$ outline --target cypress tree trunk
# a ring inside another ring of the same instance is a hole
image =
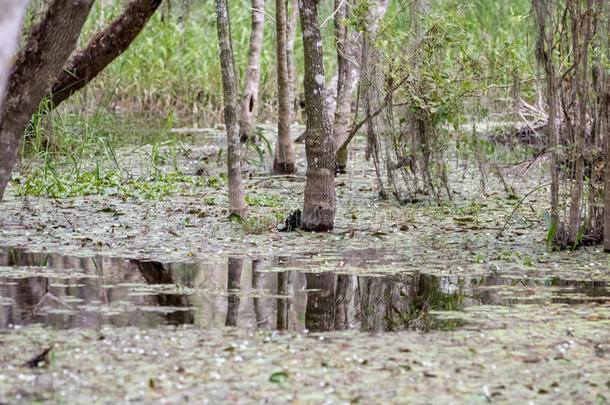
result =
[[[322,46],[322,41],[318,19],[317,0],[300,0],[299,5],[304,52],[305,76],[304,81],[307,121],[306,138],[307,171],[302,222],[302,229],[310,231],[327,231],[332,229],[334,224],[335,204],[334,171],[334,148],[332,138],[332,131],[323,98],[325,79]]]
[[[5,189],[10,178],[11,170],[17,159],[24,131],[31,117],[36,111],[51,84],[60,72],[70,54],[74,50],[82,27],[93,4],[93,0],[54,0],[49,5],[43,20],[33,28],[24,49],[20,53],[10,75],[9,84],[0,121],[0,200],[4,194]]]
[[[295,153],[293,143],[290,136],[291,114],[291,99],[290,86],[287,62],[287,14],[284,0],[276,0],[276,46],[277,68],[278,96],[279,113],[278,126],[278,133],[274,157],[273,170],[274,174],[289,174],[296,172],[295,163]]]
[[[28,2],[27,0],[0,0],[0,9],[4,11],[0,15],[0,114],[2,110],[2,103],[4,99],[5,91],[9,76],[12,58],[17,48],[21,32],[21,28]]]
[[[237,94],[237,78],[235,70],[235,64],[232,46],[230,22],[228,10],[227,0],[216,0],[217,25],[223,86],[224,118],[227,136],[227,163],[228,173],[229,213],[245,218],[247,214],[247,205],[241,175],[240,146],[237,122],[238,113]]]
[[[248,58],[248,65],[244,79],[244,88],[241,102],[241,106],[239,126],[240,140],[245,143],[248,139],[252,140],[252,122],[258,110],[258,97],[260,77],[260,61],[262,50],[264,27],[264,0],[251,0],[252,7],[251,28]]]
[[[125,8],[124,12],[105,29],[96,35],[89,43],[86,48],[78,52],[69,60],[64,69],[52,86],[51,93],[52,106],[56,107],[86,85],[92,80],[109,64],[126,50],[141,31],[162,2],[162,0],[133,0]]]

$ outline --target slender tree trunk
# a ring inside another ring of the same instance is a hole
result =
[[[533,7],[535,11],[539,33],[537,49],[537,57],[545,70],[546,80],[546,91],[548,107],[549,107],[547,124],[548,128],[548,142],[551,153],[551,160],[550,164],[551,176],[551,222],[554,228],[558,230],[559,224],[559,187],[558,158],[557,147],[559,144],[558,115],[558,93],[555,66],[553,61],[554,37],[554,31],[553,10],[552,6],[548,1],[542,0],[533,0]]]
[[[50,3],[45,16],[41,23],[33,28],[24,49],[20,53],[11,72],[10,78],[0,122],[0,200],[3,196],[5,189],[10,178],[11,170],[17,159],[24,131],[31,117],[35,113],[47,90],[64,65],[70,54],[75,48],[81,29],[92,6],[94,0],[55,0]]]
[[[302,221],[302,229],[310,231],[327,231],[333,229],[335,210],[334,164],[334,148],[332,140],[332,130],[323,100],[323,96],[325,79],[322,46],[322,39],[318,19],[317,0],[299,0],[301,27],[303,35],[305,74],[304,83],[306,104],[307,122],[306,152],[307,158],[307,174]]]
[[[588,77],[588,51],[590,43],[591,17],[592,10],[591,0],[587,0],[584,6],[580,0],[568,0],[567,4],[571,19],[575,74],[576,98],[576,129],[573,159],[575,163],[575,171],[571,197],[569,227],[569,243],[578,243],[578,234],[581,226],[582,198],[584,170],[584,161],[585,141],[587,130]]]
[[[333,130],[333,136],[334,148],[337,153],[336,160],[336,170],[340,173],[345,173],[347,164],[347,149],[338,150],[347,138],[349,130],[349,122],[351,110],[351,95],[354,89],[358,76],[358,71],[351,61],[353,57],[354,44],[348,33],[348,26],[346,22],[349,16],[348,2],[341,0],[335,0],[335,45],[337,53],[338,68],[337,91]]]
[[[132,0],[125,8],[124,12],[105,29],[97,34],[89,43],[87,47],[77,53],[69,60],[64,69],[52,86],[51,93],[52,106],[56,107],[86,85],[92,80],[109,64],[126,50],[142,30],[163,0]]]
[[[604,140],[605,154],[605,172],[604,201],[604,250],[610,253],[610,72],[607,68],[602,75],[602,82],[601,109],[600,113],[602,125],[602,135]],[[605,29],[606,35],[606,61],[610,61],[610,33],[610,20],[606,20],[606,24],[602,24],[602,30]],[[606,11],[610,17],[610,5],[606,4]]]
[[[249,49],[248,58],[248,65],[244,79],[244,86],[241,107],[239,125],[240,140],[243,142],[250,140],[256,141],[252,137],[252,128],[255,117],[258,110],[258,99],[260,76],[260,62],[262,50],[264,29],[264,12],[265,4],[264,0],[251,0],[252,11]]]
[[[273,169],[274,174],[288,174],[296,172],[294,146],[290,135],[291,117],[291,101],[290,86],[287,63],[287,52],[286,48],[287,34],[287,16],[285,4],[285,0],[276,0],[276,45],[277,67],[278,97],[279,110],[278,131],[274,158]]]
[[[0,114],[2,111],[2,105],[4,98],[6,86],[8,82],[12,59],[17,49],[21,32],[21,28],[28,2],[27,0],[0,0],[0,9],[4,11],[0,15]]]
[[[376,4],[371,6],[364,22],[362,37],[362,53],[361,66],[363,67],[361,84],[362,83],[361,91],[362,99],[365,106],[365,112],[367,119],[367,159],[372,155],[378,175],[381,194],[385,194],[379,173],[379,141],[375,127],[375,122],[371,117],[374,111],[378,109],[379,105],[378,83],[380,74],[376,38],[380,20],[384,16],[388,4],[388,0],[380,0]]]
[[[296,70],[294,60],[294,46],[296,31],[296,26],[298,19],[298,7],[297,0],[292,0],[291,15],[287,25],[286,42],[286,52],[288,76],[291,98],[291,119],[294,120],[296,110],[295,106],[296,94]],[[287,4],[291,2],[291,0],[287,0]]]
[[[230,23],[227,0],[216,0],[217,25],[223,86],[224,116],[227,136],[227,166],[228,170],[229,214],[245,218],[247,214],[247,206],[241,174],[240,151],[240,146],[237,122],[238,113],[237,92],[237,78],[232,44]]]
[[[243,258],[229,258],[228,265],[227,288],[228,292],[227,303],[227,313],[225,326],[237,326],[239,311],[240,298],[239,295],[241,275],[243,266]]]

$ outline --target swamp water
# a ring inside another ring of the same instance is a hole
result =
[[[135,326],[148,328],[166,325],[181,325],[204,329],[232,326],[248,329],[303,331],[359,330],[376,332],[406,330],[452,330],[460,328],[485,329],[484,321],[466,317],[463,310],[477,306],[496,308],[525,304],[536,306],[552,304],[607,304],[610,298],[607,282],[499,273],[492,268],[486,274],[463,276],[439,276],[416,272],[400,273],[400,263],[396,263],[397,274],[377,274],[366,272],[366,261],[378,262],[388,255],[384,252],[372,249],[345,256],[337,262],[337,271],[316,272],[307,257],[231,258],[225,263],[172,263],[101,256],[89,257],[66,256],[48,253],[31,253],[22,249],[6,248],[0,250],[0,329],[36,324],[61,329]],[[362,275],[341,271],[351,265],[362,268]]]

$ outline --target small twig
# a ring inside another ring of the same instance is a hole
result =
[[[273,21],[273,23],[277,23],[275,18],[271,15],[267,13],[266,13],[264,9],[252,8],[250,9],[254,12],[259,12],[261,13]]]
[[[324,28],[324,27],[328,22],[328,21],[334,17],[341,8],[345,2],[345,0],[342,0],[341,2],[331,15],[327,17],[324,21],[320,26],[320,29]]]
[[[520,207],[527,197],[528,197],[533,193],[541,188],[548,186],[552,183],[546,182],[539,185],[524,195],[515,207],[506,221],[504,225],[496,235],[496,239],[500,238],[507,227],[510,221],[519,207]]]
[[[362,126],[370,119],[374,118],[386,109],[390,104],[385,102],[381,107],[372,113],[371,113],[369,117],[363,119],[354,126],[352,128],[349,133],[347,138],[341,146],[337,149],[337,153],[342,150],[346,148]],[[392,106],[401,106],[409,104],[406,102],[404,103],[400,103],[392,104]]]

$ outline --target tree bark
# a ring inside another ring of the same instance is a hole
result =
[[[0,113],[2,112],[2,108],[6,87],[8,81],[11,64],[12,59],[17,49],[21,32],[21,28],[28,2],[27,0],[0,0],[0,7],[3,11],[0,17]]]
[[[335,43],[338,64],[337,71],[338,75],[337,82],[336,108],[334,114],[333,136],[334,148],[337,153],[336,158],[336,170],[340,173],[345,173],[347,164],[347,149],[338,150],[347,138],[349,130],[349,122],[351,110],[351,95],[353,92],[359,75],[357,69],[350,60],[354,57],[355,38],[351,38],[349,34],[348,25],[345,23],[349,16],[349,12],[348,3],[342,0],[335,0],[335,8],[336,12],[334,21]]]
[[[237,78],[232,44],[230,23],[227,0],[216,0],[217,25],[223,86],[224,118],[227,136],[227,164],[228,172],[229,214],[245,218],[247,214],[247,206],[241,174],[240,151],[240,146],[237,122],[238,113],[237,92]]]
[[[290,87],[291,101],[291,119],[294,120],[296,109],[295,110],[296,102],[295,104],[296,96],[296,70],[294,60],[294,44],[296,32],[296,26],[298,19],[298,7],[297,0],[292,0],[291,15],[287,25],[286,44],[286,54],[287,60],[288,78]],[[290,2],[290,0],[286,2]]]
[[[600,104],[601,110],[600,114],[602,122],[605,152],[605,174],[604,197],[604,239],[603,243],[605,252],[610,252],[610,72],[606,69],[602,76],[603,83],[602,88],[601,102]],[[610,62],[610,35],[606,36],[606,60]],[[610,30],[610,21],[606,20],[605,28],[602,27],[607,34]],[[606,4],[606,11],[610,16],[610,5]]]
[[[252,10],[250,40],[248,58],[248,65],[244,79],[244,86],[241,104],[239,127],[240,139],[242,143],[252,139],[252,122],[258,109],[258,97],[260,77],[260,61],[262,50],[264,27],[264,12],[265,4],[264,0],[251,0]]]
[[[54,108],[67,99],[73,94],[88,84],[92,80],[109,64],[126,50],[135,39],[161,4],[162,0],[132,0],[126,7],[123,13],[117,18],[104,30],[98,33],[89,43],[87,47],[77,53],[69,60],[64,69],[52,86],[51,93],[52,107]]]
[[[576,95],[576,128],[573,160],[575,164],[575,172],[571,196],[569,226],[569,241],[574,244],[578,243],[578,235],[581,225],[582,199],[584,168],[584,160],[585,142],[587,127],[588,79],[588,51],[590,43],[591,17],[593,11],[591,0],[587,0],[584,11],[582,1],[569,0],[565,3],[570,11],[574,59]]]
[[[548,142],[551,153],[551,160],[550,164],[551,176],[551,220],[552,226],[557,230],[559,226],[559,187],[558,158],[557,147],[559,144],[559,134],[557,122],[558,118],[558,100],[556,75],[555,66],[553,62],[554,34],[554,30],[553,11],[550,4],[543,0],[534,0],[533,5],[539,30],[539,35],[537,47],[537,56],[545,71],[546,77],[546,88],[547,102],[549,106],[548,117]]]
[[[285,4],[285,0],[276,0],[276,44],[277,74],[279,115],[278,124],[278,132],[275,150],[273,168],[274,174],[290,174],[296,172],[294,146],[290,135],[291,117],[291,101],[290,86],[287,62],[287,16]]]
[[[332,138],[332,131],[323,98],[325,79],[322,46],[322,39],[318,19],[317,0],[299,0],[300,17],[303,40],[305,72],[304,82],[307,120],[306,142],[307,167],[303,214],[302,219],[302,229],[309,231],[327,231],[333,229],[335,210],[334,163],[334,148]]]
[[[47,11],[43,20],[33,28],[24,49],[20,53],[10,75],[9,84],[0,121],[0,200],[4,194],[5,189],[10,178],[12,168],[16,161],[21,144],[23,133],[31,117],[36,111],[47,90],[64,65],[70,54],[74,50],[82,27],[93,4],[93,0],[55,0],[49,4]]]

